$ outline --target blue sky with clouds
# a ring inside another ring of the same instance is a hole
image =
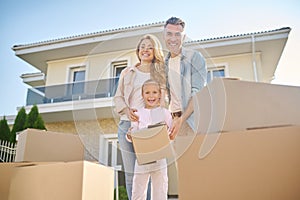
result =
[[[34,68],[14,55],[11,49],[13,45],[30,43],[89,33],[110,29],[150,23],[164,21],[171,16],[178,16],[185,20],[187,24],[186,31],[188,36],[193,39],[202,39],[261,31],[271,30],[287,26],[292,28],[287,44],[277,69],[275,83],[293,85],[300,85],[300,66],[297,58],[300,44],[300,3],[296,0],[288,0],[284,1],[276,0],[255,0],[246,2],[229,0],[225,1],[180,0],[166,1],[155,0],[149,1],[131,1],[113,0],[109,1],[99,0],[88,0],[84,1],[76,0],[48,0],[44,1],[22,0],[1,0],[0,5],[0,71],[0,116],[17,115],[17,107],[25,106],[27,87],[22,81],[20,75],[26,73],[37,72]]]

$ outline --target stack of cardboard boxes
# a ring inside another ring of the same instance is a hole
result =
[[[177,136],[174,146],[176,150],[184,149],[183,154],[177,159],[178,183],[178,191],[179,199],[186,200],[204,199],[217,200],[223,199],[238,200],[259,200],[280,200],[284,199],[295,200],[300,199],[300,87],[295,87],[217,78],[200,91],[193,99],[195,119],[197,134],[192,136]],[[15,163],[6,163],[0,164],[0,189],[1,199],[18,200],[51,200],[102,199],[106,200],[113,199],[113,169],[83,160],[84,148],[78,136],[69,134],[63,134],[29,129],[20,133]],[[169,141],[162,142],[158,137],[151,137],[151,144],[156,143],[162,146],[170,146]],[[145,145],[141,145],[141,149],[136,148],[137,153],[144,153]]]
[[[0,163],[0,192],[1,200],[55,200],[78,200],[113,199],[114,181],[114,169],[92,162],[84,160],[84,147],[78,135],[61,133],[32,129],[28,129],[20,133],[17,148],[15,162],[11,163]]]
[[[196,118],[197,135],[192,140],[191,144],[178,160],[178,189],[179,199],[187,200],[202,199],[218,200],[223,199],[242,200],[265,200],[300,199],[300,87],[295,87],[226,79],[215,79],[193,98]],[[179,148],[187,142],[181,143],[180,135],[176,144]]]

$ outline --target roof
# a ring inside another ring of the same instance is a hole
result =
[[[146,24],[130,26],[112,29],[105,30],[96,32],[77,35],[49,40],[36,42],[27,44],[21,44],[12,46],[14,50],[16,50],[20,48],[24,48],[37,46],[63,42],[75,40],[79,39],[88,38],[107,35],[116,33],[125,32],[126,32],[139,29],[155,27],[159,26],[163,26],[165,22],[161,20],[161,22],[150,23]],[[185,42],[186,44],[197,43],[227,39],[230,39],[242,37],[246,37],[252,35],[258,35],[275,32],[282,31],[287,31],[292,29],[289,27],[284,27],[277,29],[264,31],[248,33],[233,35],[217,37],[202,39],[192,40]]]
[[[13,49],[18,57],[30,64],[42,72],[46,73],[49,60],[50,61],[59,60],[96,54],[100,54],[119,51],[125,51],[136,48],[136,41],[138,41],[142,35],[149,34],[155,35],[159,40],[163,40],[163,30],[164,22],[157,22],[155,23],[145,24],[125,27],[85,34],[43,41],[28,44],[14,45]],[[288,27],[266,31],[241,34],[219,37],[196,40],[192,40],[185,42],[185,46],[199,50],[205,56],[214,57],[228,55],[232,55],[238,53],[246,53],[250,51],[249,46],[253,40],[252,36],[255,36],[256,50],[259,51],[263,51],[258,44],[267,41],[277,41],[282,40],[281,46],[276,48],[283,50],[286,40],[291,29]],[[162,43],[162,47],[165,49],[165,43]],[[270,46],[270,44],[261,44],[264,45]]]
[[[256,36],[260,35],[264,35],[265,34],[278,32],[283,31],[289,31],[292,29],[289,27],[285,27],[277,29],[276,29],[264,31],[256,32],[246,33],[242,34],[232,35],[226,36],[216,37],[205,39],[193,40],[185,42],[188,44],[191,43],[196,43],[209,41],[213,41],[227,39],[239,38],[244,37],[248,37],[252,35],[256,35]]]
[[[49,40],[37,42],[26,44],[13,45],[13,49],[23,48],[36,46],[45,45],[53,43],[56,43],[70,41],[79,39],[88,38],[94,37],[107,35],[117,33],[130,31],[139,29],[156,27],[157,26],[163,26],[164,22],[157,22],[153,23],[149,23],[147,24],[137,25],[131,26],[118,28],[105,30],[91,33],[83,34],[72,36],[54,39],[53,40]]]

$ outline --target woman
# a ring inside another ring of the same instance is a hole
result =
[[[165,105],[164,101],[166,80],[164,65],[164,58],[160,42],[154,35],[144,35],[137,44],[136,52],[139,62],[134,66],[125,68],[121,73],[117,90],[114,98],[115,110],[120,116],[120,120],[118,128],[118,137],[125,173],[126,188],[129,200],[131,200],[132,188],[132,184],[135,160],[136,159],[132,144],[126,140],[126,134],[131,125],[131,120],[136,121],[133,113],[136,109],[144,107],[144,103],[141,94],[141,88],[144,82],[150,78],[156,80],[161,86],[161,92],[162,96],[161,101],[161,106]],[[148,200],[149,198],[149,192],[148,190]]]

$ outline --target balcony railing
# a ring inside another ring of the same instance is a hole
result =
[[[102,98],[114,96],[115,94],[119,79],[117,76],[116,78],[104,79],[94,81],[80,82],[76,82],[67,84],[57,85],[42,87],[29,88],[27,94],[26,105],[43,104],[61,102],[88,99]]]

